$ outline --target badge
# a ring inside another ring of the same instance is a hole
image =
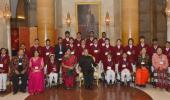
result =
[[[142,61],[141,64],[144,65],[146,63]]]
[[[81,44],[77,44],[78,48],[80,45]]]
[[[61,58],[57,59],[60,61],[63,59]]]
[[[35,67],[36,70],[38,70],[38,67]]]
[[[124,68],[127,66],[124,64],[121,66]]]
[[[0,64],[0,68],[3,68],[3,64]]]
[[[160,61],[161,66],[163,64],[165,63],[162,61]]]
[[[94,45],[92,44],[94,43],[90,43],[90,46]]]
[[[119,52],[117,52],[118,57],[121,53]]]
[[[46,56],[47,56],[51,53],[48,52],[46,52]]]
[[[98,53],[98,50],[94,50],[95,53]]]
[[[17,64],[21,66],[23,64],[21,63]]]
[[[71,53],[72,55],[76,53],[74,52],[73,50]]]
[[[60,50],[59,54],[63,54],[62,50],[61,52]]]
[[[129,55],[131,55],[131,52],[129,51],[126,53]]]
[[[108,52],[105,52],[105,55],[108,55]]]
[[[106,68],[109,70],[111,70],[111,67],[109,66]]]
[[[102,43],[102,46],[105,46],[105,43]]]

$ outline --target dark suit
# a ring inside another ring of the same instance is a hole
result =
[[[24,56],[21,58],[17,56],[15,57],[13,57],[11,61],[11,68],[12,76],[13,90],[14,93],[17,93],[19,88],[20,88],[20,91],[25,92],[26,90],[27,83],[28,65],[29,61],[28,63],[28,58],[25,56]],[[19,73],[18,75],[15,71],[18,71]],[[19,83],[21,80],[21,85],[19,85]],[[22,73],[23,72],[25,73]]]
[[[58,62],[59,62],[59,66],[60,66],[62,59],[66,51],[66,48],[64,44],[60,44],[60,46],[58,43],[55,47],[55,56]]]

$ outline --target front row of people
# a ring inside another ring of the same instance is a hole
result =
[[[22,49],[18,51],[18,55],[15,57],[13,57],[11,62],[6,49],[2,48],[1,50],[0,63],[0,90],[1,92],[5,92],[7,88],[6,89],[7,81],[7,76],[9,72],[11,77],[10,77],[13,84],[13,93],[16,94],[19,90],[22,92],[26,92],[26,88],[28,84],[28,91],[31,95],[36,94],[37,94],[44,91],[45,87],[45,76],[44,69],[45,67],[43,58],[39,56],[40,52],[36,49],[33,53],[33,57],[31,57],[29,61]],[[83,54],[80,58],[78,62],[76,56],[73,54],[71,54],[71,51],[68,47],[67,49],[61,63],[61,69],[59,64],[57,63],[55,59],[55,55],[51,54],[50,59],[47,64],[47,73],[49,85],[51,86],[54,80],[55,86],[58,82],[60,76],[61,77],[62,76],[63,82],[66,89],[69,89],[75,86],[76,75],[78,74],[75,69],[76,69],[76,65],[79,64],[79,68],[83,74],[84,80],[84,84],[86,88],[92,88],[93,82],[93,74],[95,70],[94,70],[97,65],[95,62],[95,58],[89,54],[87,49],[83,49]],[[133,69],[131,64],[125,51],[123,54],[117,65],[113,62],[112,55],[108,52],[107,59],[103,62],[104,70],[104,74],[103,74],[105,81],[106,79],[107,84],[113,83],[118,80],[119,80],[123,83],[125,83],[129,84],[132,79],[132,75],[136,76],[135,80],[135,84],[140,86],[144,86],[147,84],[150,74],[149,61],[150,63],[149,55],[147,55],[146,48],[143,48],[141,51],[137,61],[137,67],[135,75],[133,71],[131,70]],[[153,55],[152,60],[152,64],[154,68],[154,72],[157,74],[156,85],[162,88],[167,88],[167,76],[168,64],[168,60],[167,56],[162,53],[162,49],[161,48],[157,48],[157,52]],[[60,71],[63,75],[59,75]]]

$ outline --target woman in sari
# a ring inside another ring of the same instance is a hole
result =
[[[44,67],[44,62],[42,57],[39,57],[39,53],[36,49],[34,52],[34,57],[30,58],[29,69],[29,73],[28,88],[28,92],[32,95],[37,94],[44,91],[44,69],[43,71]]]
[[[157,74],[156,86],[162,88],[167,88],[167,82],[168,84],[167,79],[167,73],[168,67],[169,63],[168,65],[168,60],[167,56],[162,53],[162,48],[158,47],[156,52],[152,57],[152,64],[154,68],[154,70]]]
[[[149,56],[150,55],[146,54],[146,48],[142,48],[142,49],[139,56],[138,57],[137,67],[136,74],[136,85],[140,86],[141,87],[145,87],[147,82],[148,82],[149,74],[149,69],[148,71],[149,67]]]
[[[62,60],[62,69],[63,81],[66,88],[67,89],[69,89],[73,87],[74,86],[75,74],[74,70],[76,62],[76,56],[71,54],[71,50],[68,48],[66,51],[64,56]]]

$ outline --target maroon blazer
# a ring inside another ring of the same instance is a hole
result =
[[[34,54],[33,54],[35,50],[38,50],[40,54],[38,55],[41,57],[43,57],[43,48],[40,46],[37,47],[33,46],[30,48],[30,57],[33,57]]]
[[[130,62],[134,64],[136,63],[138,55],[137,57],[137,48],[133,45],[131,48],[129,45],[125,47],[124,50],[127,54]]]
[[[107,71],[107,67],[110,66],[112,70],[115,70],[115,64],[112,58],[109,62],[109,59],[105,59],[103,62],[104,71],[106,72]]]
[[[52,72],[58,73],[59,72],[59,68],[56,60],[53,62],[55,63],[51,63],[51,61],[48,62],[47,67],[47,74],[50,74]]]
[[[170,48],[168,49],[169,48],[165,48],[164,47],[163,52],[168,58],[169,64],[170,67]]]
[[[89,52],[95,59],[95,63],[99,63],[100,59],[101,61],[101,55],[100,57],[101,53],[101,49],[99,45],[95,46],[96,45],[92,45],[90,49],[90,52]]]
[[[119,49],[118,46],[115,46],[113,52],[113,58],[115,59],[115,63],[118,63],[121,59],[123,53],[124,47],[122,46],[121,45]]]
[[[105,38],[100,38],[102,39],[99,39],[99,42],[98,40],[100,47],[104,47],[105,45]]]
[[[104,46],[104,47],[101,48],[101,60],[103,61],[107,58],[107,54],[110,53],[113,55],[113,53],[114,47],[110,45],[109,46],[109,47]]]
[[[6,54],[6,55],[2,57],[1,55],[0,57],[0,61],[1,67],[0,65],[0,70],[4,70],[3,74],[4,73],[8,73],[9,71],[10,59],[9,55]],[[2,73],[1,71],[0,73]]]
[[[75,39],[74,41],[74,45],[77,47],[80,47],[81,46],[81,42],[82,40]]]
[[[55,53],[54,48],[55,47],[50,46],[48,49],[45,45],[45,47],[43,47],[43,56],[45,64],[47,64],[47,63],[49,60],[49,56],[50,54],[54,54]]]
[[[86,41],[86,45],[89,50],[90,48],[93,44],[93,40],[90,40],[89,37]]]
[[[154,53],[156,53],[157,48],[161,46],[156,46],[158,47],[154,48],[153,44],[150,48],[149,52],[148,53],[151,59]]]
[[[131,73],[132,71],[132,66],[129,60],[128,61],[128,57],[125,62],[125,59],[124,61],[122,57],[118,64],[119,73],[120,72],[124,69],[126,68],[130,70]],[[124,65],[125,65],[125,66],[124,67]]]
[[[140,52],[142,49],[143,48],[146,48],[147,52],[148,55],[150,51],[150,49],[149,45],[145,44],[144,45],[143,47],[140,45],[142,44],[138,44],[137,47],[137,56],[141,55],[140,54]]]
[[[68,46],[70,43],[68,39],[67,41],[66,37],[64,40],[63,38],[63,44],[66,46]]]

